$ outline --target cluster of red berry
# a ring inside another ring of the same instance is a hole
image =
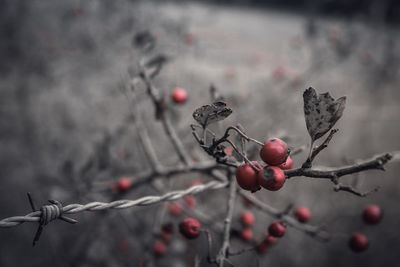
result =
[[[166,255],[168,245],[173,236],[173,232],[174,226],[171,222],[167,224],[163,224],[160,231],[159,238],[154,241],[153,246],[153,252],[156,256],[160,257]],[[201,223],[195,218],[188,217],[182,220],[179,224],[179,231],[185,238],[190,239],[195,239],[200,235]],[[195,208],[196,204],[196,200],[193,195],[186,195],[182,202],[178,201],[170,202],[167,206],[167,210],[170,215],[176,217],[182,215],[184,206],[185,205],[189,208]]]
[[[262,167],[260,163],[256,161],[252,161],[251,163],[245,163],[239,166],[236,171],[236,178],[238,183],[241,188],[254,192],[260,190],[261,186],[270,191],[276,191],[283,187],[286,178],[283,170],[287,170],[293,168],[293,161],[289,154],[289,150],[287,144],[282,140],[278,138],[273,138],[266,141],[260,151],[260,158],[268,165]]]
[[[170,223],[162,225],[160,234],[158,239],[155,240],[153,244],[153,252],[156,256],[160,257],[165,255],[167,251],[168,245],[172,238],[174,230],[173,224]],[[187,217],[179,223],[179,231],[185,238],[190,240],[195,239],[200,235],[201,231],[201,223],[195,218],[191,217]]]
[[[266,253],[269,248],[276,243],[278,237],[284,236],[285,228],[282,223],[278,222],[273,222],[275,223],[271,224],[268,230],[268,234],[262,240],[262,241],[257,244],[256,248],[258,253],[262,254]],[[254,214],[250,211],[243,211],[240,216],[240,220],[243,227],[240,233],[241,239],[247,242],[254,240],[252,228],[255,222],[255,218]]]
[[[194,208],[196,205],[196,200],[193,195],[188,195],[183,198],[183,203],[178,201],[175,201],[168,204],[167,209],[169,214],[173,216],[178,216],[182,214],[183,210],[183,204],[190,208]]]
[[[261,241],[257,243],[256,249],[259,254],[264,254],[276,243],[279,238],[283,237],[286,231],[286,225],[281,221],[274,221],[269,225],[267,234],[265,236]],[[252,227],[253,227],[256,220],[255,216],[252,211],[246,210],[241,213],[240,218],[241,223],[243,227],[240,233],[241,239],[247,242],[254,240]],[[294,215],[300,223],[305,223],[309,221],[311,217],[311,211],[306,207],[299,207],[294,211]],[[251,205],[247,205],[248,207]]]
[[[381,207],[375,204],[371,204],[367,206],[366,206],[363,211],[362,213],[362,217],[365,223],[372,225],[377,224],[381,221],[383,217],[383,213]],[[367,250],[369,246],[369,242],[367,236],[364,234],[360,232],[354,232],[351,237],[349,241],[349,245],[351,249],[355,252],[361,252]]]
[[[253,233],[252,226],[253,226],[255,222],[255,218],[254,214],[250,211],[245,211],[241,213],[240,218],[241,223],[243,227],[240,233],[240,235],[241,239],[245,241],[249,241],[253,240]]]

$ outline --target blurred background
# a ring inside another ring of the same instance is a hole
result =
[[[193,159],[204,160],[210,159],[195,143],[189,127],[194,109],[210,102],[209,89],[211,83],[218,88],[235,112],[221,126],[241,124],[249,135],[260,140],[278,135],[285,136],[291,146],[298,147],[309,144],[303,113],[302,92],[311,85],[320,93],[329,91],[334,98],[347,95],[347,106],[330,147],[317,158],[317,165],[338,166],[384,152],[399,150],[400,118],[400,37],[399,32],[400,2],[393,0],[302,0],[162,1],[94,0],[90,1],[0,0],[0,218],[30,213],[26,192],[32,193],[38,205],[53,198],[66,204],[127,198],[132,199],[162,193],[147,185],[121,196],[112,190],[112,184],[123,175],[135,180],[135,175],[150,168],[138,143],[138,133],[127,121],[133,107],[138,110],[157,153],[165,166],[174,166],[177,161],[159,123],[154,120],[153,106],[142,88],[138,88],[138,101],[131,103],[127,84],[136,70],[140,55],[131,45],[135,33],[145,30],[152,32],[157,40],[157,48],[171,59],[154,82],[167,97],[174,126]],[[364,199],[344,192],[334,193],[330,181],[301,178],[291,179],[280,192],[258,191],[255,196],[278,209],[284,209],[289,204],[308,206],[313,212],[312,224],[325,226],[336,236],[331,243],[321,243],[292,228],[266,256],[250,252],[231,259],[236,266],[396,266],[400,244],[400,226],[398,163],[388,164],[386,172],[370,171],[346,179],[364,192],[380,185],[380,190]],[[144,266],[144,255],[151,255],[155,218],[166,211],[166,204],[104,213],[84,213],[74,216],[80,223],[73,226],[59,222],[47,226],[37,246],[32,249],[31,244],[37,225],[32,224],[0,230],[0,266]],[[186,241],[177,234],[173,237],[165,257],[149,261],[154,266],[193,266],[193,260],[197,253],[202,257],[201,266],[206,266],[206,244],[203,238],[195,241]],[[197,210],[217,223],[223,223],[228,190],[222,190],[196,195]],[[375,203],[383,207],[385,216],[381,224],[367,227],[361,219],[362,208],[369,203]],[[348,236],[354,231],[363,231],[371,241],[370,249],[363,254],[353,254],[347,246]],[[178,177],[172,182],[160,181],[166,191],[188,188],[197,178],[205,182],[211,178],[191,174]],[[187,104],[179,106],[170,103],[169,96],[175,86],[184,87],[189,93]],[[273,218],[254,211],[257,218],[254,234],[261,236]],[[238,198],[233,228],[238,223],[238,215],[245,207]],[[182,217],[166,213],[163,220],[177,224]],[[295,157],[295,166],[301,165],[307,155],[303,153]],[[246,244],[234,237],[232,247],[242,249]],[[216,253],[219,246],[220,231],[213,232]],[[84,185],[91,184],[90,191]]]

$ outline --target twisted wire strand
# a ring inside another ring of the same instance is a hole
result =
[[[99,211],[111,209],[123,209],[138,206],[146,206],[179,199],[187,195],[194,194],[210,190],[215,190],[223,188],[227,186],[226,182],[211,181],[211,182],[201,185],[197,185],[184,190],[170,192],[161,196],[148,196],[140,198],[136,200],[119,200],[107,203],[105,202],[91,202],[87,204],[72,204],[62,207],[62,214],[73,214],[85,211]],[[23,216],[15,216],[6,218],[0,221],[0,228],[13,227],[19,225],[25,222],[39,222],[42,216],[42,211],[35,211]]]
[[[62,215],[62,207],[61,203],[57,202],[57,204],[46,205],[42,206],[41,210],[41,222],[43,225],[47,225],[50,222],[58,218]]]

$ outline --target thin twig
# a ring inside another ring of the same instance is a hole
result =
[[[229,197],[227,207],[227,214],[225,219],[224,222],[223,243],[218,255],[217,260],[219,267],[223,267],[224,263],[227,258],[228,253],[230,244],[230,237],[231,225],[234,209],[236,197],[237,187],[235,179],[233,178],[231,174],[229,176],[230,181],[229,182]]]
[[[140,76],[147,88],[147,92],[152,100],[156,110],[156,116],[161,120],[164,130],[169,138],[181,161],[186,165],[190,165],[190,158],[185,149],[169,119],[165,111],[165,104],[160,92],[152,83],[151,79],[147,76],[146,71],[142,69]]]
[[[311,141],[310,152],[307,159],[303,165],[301,166],[304,168],[311,168],[312,164],[312,163],[315,158],[323,149],[327,148],[330,142],[333,137],[333,135],[339,131],[338,129],[332,129],[326,139],[318,146],[314,148],[313,146],[314,142],[312,142]]]
[[[337,192],[339,191],[343,191],[348,192],[360,197],[365,197],[372,193],[377,192],[380,188],[379,186],[374,188],[371,190],[365,192],[361,192],[352,186],[348,185],[344,185],[340,183],[339,183],[334,186],[334,190]]]
[[[206,238],[208,251],[207,257],[207,261],[210,263],[216,263],[216,261],[217,260],[213,259],[212,254],[212,240],[211,233],[207,230],[203,230],[204,233]]]
[[[382,155],[376,156],[371,159],[366,160],[362,162],[357,163],[353,165],[336,168],[324,170],[320,169],[299,168],[285,171],[285,174],[287,178],[303,176],[313,178],[331,179],[335,179],[347,175],[357,173],[362,171],[374,169],[379,170],[384,170],[384,165],[392,159],[392,155],[389,153],[387,153]]]
[[[326,139],[318,146],[314,148],[311,157],[311,163],[317,155],[324,149],[328,147],[329,144],[335,133],[336,133],[340,130],[336,129],[332,129]]]

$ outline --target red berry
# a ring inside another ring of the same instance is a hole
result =
[[[276,243],[277,239],[277,238],[271,235],[267,235],[267,236],[262,242],[258,244],[256,248],[258,253],[263,254],[267,252],[269,248],[270,248]]]
[[[167,209],[169,213],[170,214],[174,216],[178,216],[182,213],[183,209],[180,203],[176,202],[172,202],[168,204]]]
[[[161,232],[160,235],[160,237],[165,244],[171,243],[170,242],[172,238],[172,234],[167,233],[163,232]]]
[[[236,179],[239,186],[245,190],[248,190],[253,192],[259,190],[260,188],[257,178],[257,170],[254,170],[252,166],[248,163],[244,163],[237,168],[236,173]],[[262,168],[258,162],[254,161],[252,161],[253,165],[254,165],[258,168]]]
[[[371,204],[366,207],[365,208],[362,214],[364,221],[369,224],[376,224],[380,222],[383,216],[383,213],[380,207],[381,206],[379,206],[375,204]]]
[[[236,70],[232,68],[228,68],[230,69],[225,70],[224,75],[225,79],[228,80],[232,80],[236,78],[237,74]]]
[[[118,179],[116,187],[118,192],[124,192],[130,189],[132,185],[132,180],[128,177],[122,177]]]
[[[309,208],[305,207],[300,207],[295,210],[295,214],[294,214],[298,221],[304,223],[309,221],[311,217],[311,212]]]
[[[195,200],[194,196],[190,195],[186,195],[183,199],[185,203],[188,207],[193,208],[196,206],[196,198]]]
[[[255,221],[255,217],[253,213],[250,211],[246,211],[242,213],[240,217],[242,224],[246,226],[251,226],[253,225]]]
[[[278,138],[273,138],[267,140],[260,151],[260,156],[263,161],[269,165],[276,166],[285,163],[286,160],[289,154],[288,146],[285,142]]]
[[[271,235],[267,235],[267,236],[263,241],[263,243],[269,246],[270,246],[274,245],[277,241],[277,238]]]
[[[275,244],[278,239],[275,237],[271,235],[267,235],[267,236],[262,242],[258,244],[256,248],[258,253],[263,254],[267,252],[269,248],[270,248]]]
[[[355,252],[360,252],[364,251],[369,247],[369,243],[368,239],[364,234],[359,232],[354,232],[349,242],[349,245],[351,249]]]
[[[195,39],[196,39],[194,34],[190,33],[187,33],[184,37],[185,44],[189,46],[193,45],[195,41]]]
[[[275,79],[280,80],[286,77],[288,73],[287,67],[286,69],[284,66],[280,65],[275,68],[274,69],[272,73],[272,75]]]
[[[202,185],[203,183],[201,179],[200,178],[196,178],[198,179],[194,179],[191,183],[191,186]]]
[[[171,241],[173,234],[174,228],[172,223],[166,223],[161,226],[161,231],[160,236],[162,240],[166,243],[169,243]]]
[[[283,170],[289,170],[293,168],[293,161],[291,157],[289,156],[288,156],[285,162],[279,165],[280,166],[277,166]]]
[[[231,147],[225,147],[224,149],[224,153],[228,156],[232,156],[233,154],[234,149]]]
[[[171,223],[165,223],[161,226],[161,230],[162,232],[172,234],[174,231],[174,225]]]
[[[242,229],[240,233],[240,237],[245,241],[249,241],[253,239],[253,232],[251,228],[245,227],[247,228]]]
[[[191,217],[184,219],[179,225],[179,230],[182,235],[188,239],[193,239],[197,238],[200,234],[201,225],[199,221],[195,218],[192,218]]]
[[[187,92],[184,88],[176,87],[175,87],[173,91],[171,96],[174,103],[181,104],[185,103],[188,97],[188,93]]]
[[[155,255],[160,257],[165,255],[167,248],[165,244],[165,243],[160,240],[156,240],[153,244],[153,251]]]
[[[270,166],[266,166],[263,170],[258,173],[258,181],[261,186],[268,190],[272,191],[276,191],[283,187],[284,184],[286,179],[284,172],[278,167]]]
[[[267,245],[263,242],[259,243],[256,247],[256,249],[259,254],[263,254],[266,253],[269,247],[268,245]]]
[[[242,196],[242,202],[245,207],[250,208],[254,205],[253,204],[248,198]]]
[[[126,253],[130,251],[130,245],[128,240],[127,239],[123,239],[119,241],[117,246],[118,250],[122,253]]]
[[[276,221],[271,224],[268,229],[269,234],[274,237],[280,237],[284,236],[285,232],[286,232],[286,228],[281,221]]]

